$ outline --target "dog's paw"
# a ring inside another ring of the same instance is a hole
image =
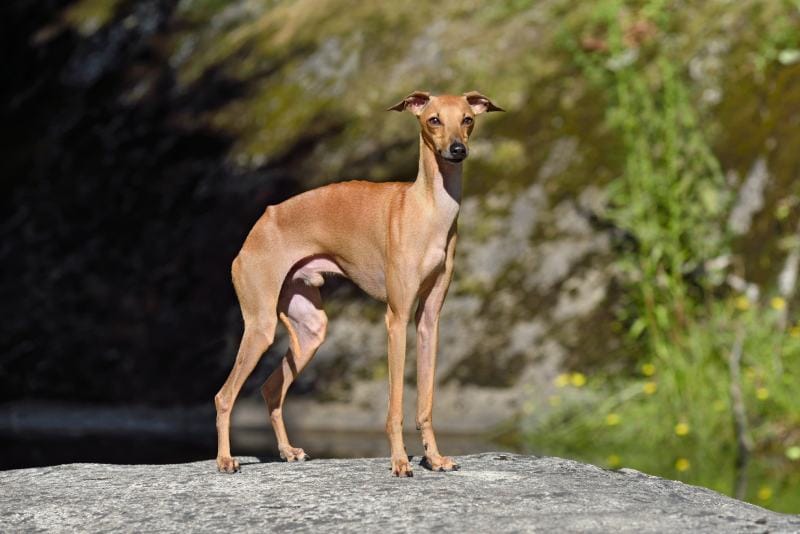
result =
[[[287,447],[283,447],[279,449],[280,455],[281,458],[288,462],[305,461],[309,459],[309,457],[302,448],[294,448],[289,446]]]
[[[234,473],[240,471],[240,466],[239,462],[235,458],[229,457],[217,457],[217,464],[219,472],[230,473]]]
[[[410,464],[407,458],[403,457],[405,458],[392,459],[392,465],[391,469],[394,476],[399,477],[413,477],[413,472]]]
[[[456,471],[460,469],[459,464],[455,463],[452,458],[438,455],[432,457],[424,456],[420,463],[423,467],[432,471],[443,472]]]

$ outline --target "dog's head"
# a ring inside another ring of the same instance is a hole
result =
[[[402,111],[408,110],[418,118],[424,142],[446,161],[454,164],[462,162],[468,155],[468,140],[474,126],[474,116],[485,112],[504,111],[485,96],[475,91],[468,92],[461,95],[442,95],[434,96],[427,92],[415,91],[387,110]]]

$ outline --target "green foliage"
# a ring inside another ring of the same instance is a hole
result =
[[[120,0],[81,0],[71,5],[64,11],[63,18],[66,23],[84,36],[90,36],[105,25],[112,20],[120,3]]]
[[[583,387],[576,387],[566,374],[557,379],[558,394],[550,400],[557,406],[543,424],[536,427],[530,439],[532,447],[550,454],[572,456],[613,468],[625,466],[732,494],[735,480],[736,440],[731,414],[728,354],[738,334],[744,339],[742,388],[754,447],[753,459],[748,468],[748,500],[783,511],[798,511],[797,490],[800,479],[797,462],[798,427],[800,423],[800,405],[796,393],[797,378],[800,374],[800,327],[795,326],[786,334],[780,334],[780,312],[770,304],[751,302],[738,298],[721,300],[713,303],[707,320],[694,322],[686,330],[686,345],[667,358],[644,360],[635,371],[625,376],[591,376]],[[772,357],[777,349],[782,355],[780,363]]]
[[[800,326],[787,333],[784,300],[776,296],[769,305],[736,296],[724,285],[725,273],[704,268],[711,259],[730,256],[730,238],[724,226],[731,202],[721,168],[712,150],[671,40],[652,38],[669,30],[675,6],[666,1],[628,2],[610,0],[598,3],[581,28],[567,26],[561,39],[589,81],[603,89],[608,98],[606,122],[621,138],[625,157],[622,174],[611,183],[609,218],[632,237],[635,245],[617,261],[627,287],[621,318],[628,326],[631,349],[641,354],[638,374],[592,377],[584,390],[580,383],[550,400],[555,409],[530,435],[531,447],[550,453],[571,455],[615,467],[623,465],[733,493],[737,455],[736,436],[731,408],[729,356],[738,339],[743,340],[744,395],[754,455],[747,477],[749,499],[782,510],[800,511],[800,470],[790,451],[800,443],[800,403],[792,392],[800,376]],[[775,20],[776,30],[765,38],[770,50],[789,45],[782,19]],[[581,48],[574,35],[602,35]],[[555,385],[565,387],[572,381],[562,376]]]
[[[759,68],[763,71],[770,62],[778,61],[783,64],[791,64],[800,61],[800,3],[796,0],[782,0],[763,7],[772,11],[773,22],[770,26],[762,41],[757,62]]]

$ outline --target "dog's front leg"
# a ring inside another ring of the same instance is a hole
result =
[[[406,333],[410,307],[398,309],[394,309],[390,303],[387,310],[386,321],[388,336],[389,404],[386,425],[386,431],[390,442],[392,471],[395,476],[402,477],[414,476],[403,444],[403,405],[404,371],[406,348]]]
[[[450,458],[440,455],[436,441],[432,421],[433,401],[435,382],[435,369],[438,344],[439,316],[453,274],[453,260],[455,249],[456,235],[454,232],[449,239],[445,266],[429,288],[423,288],[416,316],[417,336],[417,409],[416,424],[421,433],[425,456],[423,465],[434,471],[446,471],[457,470],[459,466]]]

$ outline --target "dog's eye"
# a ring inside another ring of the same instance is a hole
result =
[[[463,125],[468,126],[472,124],[473,124],[474,121],[472,117],[467,116],[463,119],[462,123]]]
[[[439,118],[435,116],[433,116],[429,118],[427,122],[431,125],[437,126],[442,124]]]

